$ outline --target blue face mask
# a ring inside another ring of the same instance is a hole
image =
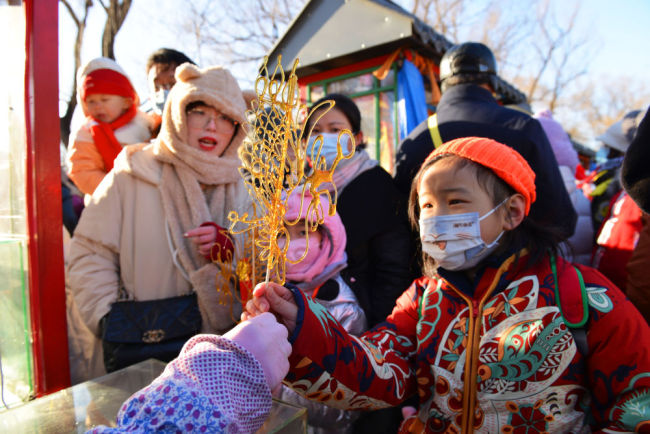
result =
[[[596,153],[595,158],[596,163],[600,164],[606,162],[609,151],[609,149],[607,146],[603,146],[598,149]]]
[[[328,169],[332,165],[338,154],[338,141],[339,137],[338,133],[320,133],[318,134],[314,133],[310,136],[307,149],[309,153],[316,139],[322,136],[322,146],[320,156],[325,158]],[[349,154],[348,149],[349,137],[346,133],[341,136],[341,146],[342,156],[345,156]],[[317,143],[313,154],[315,158],[318,155],[319,143]]]
[[[154,107],[154,112],[162,116],[163,110],[164,110],[164,106],[169,94],[169,89],[160,89],[154,93],[153,99]]]
[[[419,221],[422,250],[434,259],[439,266],[448,270],[462,270],[472,268],[491,253],[498,246],[498,242],[503,234],[503,230],[489,246],[484,242],[480,234],[480,222],[494,212],[510,198],[506,199],[480,218],[477,212],[436,216],[423,219]]]

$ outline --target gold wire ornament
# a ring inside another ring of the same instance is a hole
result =
[[[333,181],[333,173],[340,160],[352,158],[354,151],[354,138],[350,130],[346,129],[339,133],[336,158],[329,165],[323,154],[323,138],[319,135],[310,145],[307,140],[311,135],[311,130],[321,117],[334,106],[334,101],[324,101],[307,116],[307,107],[300,102],[298,79],[295,72],[299,62],[296,58],[289,76],[284,75],[280,55],[275,68],[270,75],[266,57],[255,85],[256,98],[247,114],[249,120],[248,135],[240,149],[241,166],[239,170],[254,204],[255,215],[251,216],[231,211],[228,216],[231,223],[229,230],[234,234],[249,233],[253,244],[254,260],[266,265],[265,280],[285,284],[286,253],[291,239],[285,225],[296,225],[300,220],[300,216],[292,221],[286,220],[287,200],[296,189],[301,195],[301,216],[306,190],[312,198],[307,205],[305,222],[307,246],[301,258],[290,262],[297,263],[306,256],[308,249],[308,231],[315,231],[324,220],[320,197],[325,194],[331,203],[327,211],[330,216],[335,213],[338,194]],[[341,138],[348,135],[352,150],[346,154],[341,147]],[[309,132],[305,128],[313,113],[320,113],[313,121]],[[281,248],[278,241],[282,236],[286,240]],[[325,183],[331,183],[332,195]]]
[[[218,269],[218,278],[216,279],[217,293],[222,295],[217,297],[217,303],[221,305],[229,304],[231,317],[235,323],[239,322],[239,312],[235,312],[234,305],[230,300],[237,300],[243,307],[252,297],[252,290],[256,282],[263,280],[265,270],[256,259],[254,239],[257,228],[252,227],[239,233],[233,245],[235,250],[226,249],[225,257],[220,256],[223,249],[215,249],[220,253],[210,258]],[[253,206],[251,213],[256,216],[255,207]],[[228,235],[232,235],[231,231],[226,231]]]

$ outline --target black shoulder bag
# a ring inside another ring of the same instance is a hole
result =
[[[126,300],[113,303],[109,312],[100,322],[100,333],[102,337],[105,367],[108,373],[150,358],[168,362],[177,356],[185,342],[201,330],[201,318],[196,293],[187,295],[155,300],[142,301]]]

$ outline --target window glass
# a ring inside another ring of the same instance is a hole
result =
[[[363,92],[373,89],[373,77],[371,73],[365,74],[330,83],[328,85],[327,93],[341,93],[346,95]]]
[[[388,74],[384,79],[380,81],[380,87],[394,86],[395,82],[395,73],[393,69],[391,69]]]
[[[0,5],[0,28],[6,29],[6,36],[0,49],[0,57],[6,60],[3,70],[3,78],[0,82],[0,280],[2,284],[0,291],[0,346],[2,377],[2,402],[0,408],[5,405],[12,406],[28,401],[33,391],[31,365],[31,342],[34,338],[30,332],[29,305],[27,279],[28,266],[27,257],[26,193],[26,178],[25,169],[26,149],[24,105],[25,25],[24,12],[21,6]]]
[[[310,98],[311,103],[315,102],[321,98],[325,95],[324,89],[322,85],[318,85],[316,86],[312,86],[311,89],[311,100]]]
[[[361,129],[364,135],[364,141],[367,145],[366,149],[371,158],[377,159],[376,144],[375,107],[374,102],[374,94],[353,98],[361,113]]]
[[[380,147],[380,155],[379,160],[382,167],[392,174],[394,170],[395,151],[396,147],[394,124],[395,119],[394,106],[394,92],[391,91],[387,92],[383,92],[379,94],[380,115]]]

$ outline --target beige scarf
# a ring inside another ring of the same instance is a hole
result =
[[[223,227],[229,227],[227,216],[231,209],[240,212],[249,199],[238,171],[240,162],[237,156],[237,150],[245,135],[242,126],[245,122],[245,103],[235,79],[228,71],[220,67],[201,69],[186,62],[175,70],[176,83],[170,92],[164,111],[160,134],[153,146],[154,157],[163,163],[160,186],[163,209],[173,247],[174,261],[189,281],[197,295],[203,319],[203,331],[212,333],[225,331],[238,318],[241,307],[234,303],[232,282],[222,281],[217,267],[201,255],[192,241],[183,236],[186,232],[209,220]],[[202,151],[187,144],[188,130],[185,109],[193,101],[201,101],[239,122],[240,126],[222,156],[218,157]]]
[[[239,208],[241,178],[237,170],[240,164],[236,157],[215,157],[193,148],[168,134],[164,128],[154,145],[154,154],[156,159],[164,163],[159,189],[161,193],[163,207],[171,238],[177,253],[178,264],[191,283],[199,298],[199,306],[204,319],[208,318],[208,324],[204,324],[203,331],[215,333],[227,329],[232,323],[231,315],[239,316],[239,308],[234,305],[227,282],[216,283],[218,272],[217,268],[201,255],[192,241],[184,236],[187,231],[200,226],[203,222],[211,221],[223,227],[229,226],[227,216],[230,211]]]

